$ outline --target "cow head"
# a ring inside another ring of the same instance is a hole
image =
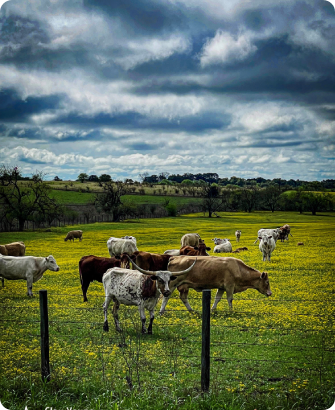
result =
[[[267,296],[271,296],[272,294],[271,290],[270,289],[270,285],[268,275],[268,273],[263,271],[259,279],[258,280],[257,286],[255,286],[258,291],[263,294]]]
[[[49,255],[49,256],[45,258],[46,264],[47,264],[47,268],[52,271],[56,271],[56,272],[60,270],[60,269],[56,262],[55,258],[51,255]]]
[[[154,272],[145,270],[139,267],[133,262],[133,265],[137,270],[146,275],[150,275],[151,280],[156,280],[157,287],[160,293],[165,297],[169,297],[171,294],[171,292],[169,288],[169,281],[177,279],[177,275],[181,274],[186,273],[191,270],[196,262],[196,259],[195,262],[187,269],[181,272],[175,272],[171,273],[170,271],[156,271]]]

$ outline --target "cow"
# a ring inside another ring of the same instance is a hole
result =
[[[239,242],[241,235],[241,231],[240,230],[236,230],[235,235],[237,243],[238,242]]]
[[[216,257],[212,256],[206,257],[199,256],[195,267],[189,273],[179,273],[180,270],[187,269],[194,261],[196,257],[188,256],[171,257],[168,267],[168,270],[177,278],[170,281],[170,287],[171,295],[163,298],[163,302],[159,313],[163,315],[167,303],[174,290],[177,288],[182,301],[191,313],[192,309],[188,301],[188,293],[190,288],[200,291],[204,289],[218,289],[216,295],[212,310],[216,309],[218,303],[221,299],[224,292],[226,291],[229,308],[232,309],[233,294],[245,291],[250,288],[256,289],[261,293],[267,296],[272,296],[267,272],[262,273],[255,269],[247,265],[242,261],[238,259],[230,257]]]
[[[19,241],[21,242],[14,242],[9,244],[1,245],[0,246],[0,254],[4,255],[5,256],[14,256],[18,257],[25,256],[25,251],[26,247],[24,243],[25,242]]]
[[[289,238],[288,235],[291,235],[293,238],[293,236],[290,232],[290,226],[287,224],[286,224],[281,227],[280,228],[278,240],[279,238],[283,243],[286,239],[288,242]]]
[[[220,238],[216,238],[216,237],[210,240],[214,241],[215,246],[216,245],[219,245],[223,243],[225,243],[229,241],[231,241],[227,238],[222,239]]]
[[[49,270],[57,272],[60,269],[52,255],[46,257],[23,256],[19,258],[11,256],[0,256],[0,277],[10,280],[27,280],[27,295],[33,297],[32,288],[32,284],[36,282],[42,278],[45,271]]]
[[[137,241],[135,237],[134,236],[130,236],[126,235],[128,236],[121,237],[121,239],[127,239],[132,240],[135,244],[136,245],[137,245]]]
[[[194,247],[199,245],[200,235],[197,233],[190,233],[183,235],[183,237],[181,239],[181,248],[185,247],[186,246],[190,246]]]
[[[103,276],[103,282],[105,293],[105,301],[103,306],[104,314],[104,320],[103,331],[109,331],[107,315],[107,310],[109,305],[112,300],[114,300],[113,313],[116,330],[120,332],[121,330],[118,317],[118,310],[121,304],[138,306],[139,311],[142,324],[142,333],[152,334],[152,326],[154,318],[154,309],[161,294],[166,297],[170,296],[169,282],[177,278],[168,271],[150,271],[142,269],[132,262],[137,271],[120,268],[113,268],[108,270]],[[150,323],[147,330],[145,324],[146,318],[144,309],[148,309],[150,314]],[[192,269],[196,261],[192,265],[181,273],[187,273]]]
[[[107,242],[107,246],[109,253],[111,257],[116,257],[118,258],[124,253],[128,254],[129,256],[133,254],[134,252],[138,251],[136,244],[136,240],[130,239],[111,237],[110,237]]]
[[[263,255],[263,261],[267,261],[266,260],[270,261],[271,259],[271,255],[274,250],[276,246],[276,244],[272,236],[270,235],[264,234],[258,238],[260,241],[259,248]]]
[[[259,238],[263,236],[263,234],[271,235],[276,244],[277,241],[279,236],[280,228],[275,228],[277,229],[261,229],[258,231],[257,238],[254,243],[255,245],[259,239],[260,240]]]
[[[180,255],[199,256],[208,256],[210,255],[206,252],[211,250],[211,248],[206,246],[204,242],[202,240],[199,244],[199,246],[197,247],[186,246],[180,249]]]
[[[66,238],[65,237],[64,241],[72,240],[74,243],[74,239],[77,238],[80,240],[78,241],[82,241],[82,239],[83,231],[79,230],[68,231]]]
[[[102,278],[104,273],[109,269],[115,267],[124,267],[129,268],[129,263],[127,257],[124,263],[123,259],[109,258],[100,257],[92,255],[88,256],[84,256],[80,259],[79,264],[79,273],[83,296],[83,301],[86,302],[88,301],[87,296],[87,291],[89,286],[91,282],[96,281],[102,283]]]
[[[213,252],[216,253],[227,253],[232,252],[232,246],[229,240],[230,239],[224,239],[219,241],[221,241],[221,243],[216,245],[214,248]]]
[[[133,262],[142,269],[149,271],[163,271],[167,270],[167,266],[171,255],[163,255],[157,254],[141,251],[135,251],[130,258],[132,262]],[[137,269],[133,264],[133,270]],[[125,254],[120,256],[123,257],[127,255]]]

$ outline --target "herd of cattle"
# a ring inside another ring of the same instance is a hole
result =
[[[130,235],[120,238],[110,237],[106,243],[111,258],[100,257],[92,255],[82,257],[79,262],[79,273],[84,302],[87,302],[87,291],[91,282],[96,281],[103,283],[105,293],[103,330],[108,331],[107,309],[111,301],[114,301],[113,312],[114,321],[117,332],[121,330],[118,317],[119,304],[138,306],[142,324],[142,332],[151,334],[155,308],[161,295],[163,299],[159,314],[164,314],[167,302],[176,288],[179,292],[180,298],[188,310],[192,311],[188,298],[189,288],[200,292],[204,289],[218,289],[212,309],[215,310],[225,291],[229,307],[232,308],[233,294],[252,288],[267,296],[271,296],[268,274],[247,266],[243,261],[232,257],[223,257],[211,256],[207,253],[210,249],[197,233],[187,233],[181,239],[181,248],[164,251],[163,255],[138,250],[136,238]],[[4,287],[4,279],[14,280],[21,279],[27,281],[27,295],[32,296],[32,284],[41,279],[46,270],[56,271],[60,269],[53,256],[43,257],[25,256],[25,246],[23,242],[17,242],[6,245],[0,245],[0,276]],[[263,261],[269,260],[278,240],[285,241],[291,234],[289,224],[275,229],[260,229],[255,243],[260,240],[259,248],[263,255]],[[213,238],[215,253],[239,252],[249,249],[245,247],[233,250],[229,239]],[[77,238],[81,241],[83,232],[78,230],[67,233],[65,241]],[[144,308],[150,311],[150,324],[146,330],[146,318]],[[237,243],[240,239],[241,231],[235,233]]]

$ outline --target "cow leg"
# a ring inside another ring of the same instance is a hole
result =
[[[138,308],[142,324],[142,334],[148,333],[145,325],[146,321],[145,310],[144,312],[144,307],[141,303]],[[151,320],[150,321],[151,323]]]
[[[223,289],[218,289],[216,294],[214,303],[211,309],[212,311],[216,309],[218,303],[221,299],[225,290]]]
[[[233,308],[232,303],[233,299],[233,295],[234,291],[233,287],[231,288],[226,288],[227,299],[230,310],[231,309]]]
[[[29,275],[27,278],[27,296],[28,296],[32,297],[33,295],[32,291],[33,279],[33,275]]]
[[[150,315],[150,323],[148,329],[148,334],[152,334],[152,327],[154,319],[154,310],[150,310],[152,311],[149,311]]]
[[[87,292],[90,282],[88,281],[82,280],[82,287],[83,299],[84,297],[83,302],[87,302],[88,301],[87,296]]]
[[[114,301],[113,310],[113,314],[115,326],[117,331],[120,332],[122,331],[119,324],[119,319],[118,312],[120,305],[120,303],[116,300]]]
[[[166,306],[170,297],[171,296],[167,297],[165,297],[164,295],[163,300],[160,310],[160,315],[163,315],[165,311]]]
[[[107,310],[110,303],[112,299],[112,297],[110,296],[106,296],[105,301],[103,305],[104,315],[104,321],[103,330],[105,331],[109,331],[108,321],[107,316]]]
[[[180,298],[188,310],[189,312],[193,312],[193,310],[190,305],[188,301],[188,294],[189,290],[187,289],[181,289],[179,292]]]

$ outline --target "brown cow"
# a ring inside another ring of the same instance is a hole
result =
[[[113,267],[121,267],[124,262],[122,259],[110,258],[99,257],[92,255],[82,257],[79,263],[79,271],[82,290],[83,294],[84,302],[88,302],[87,295],[87,291],[90,283],[96,280],[101,283],[103,274],[109,269]],[[129,263],[126,258],[126,267],[129,267]]]
[[[286,240],[288,241],[289,240],[288,235],[291,235],[293,237],[291,233],[290,232],[291,227],[287,224],[286,224],[279,228],[279,235],[278,239],[280,239],[282,243],[283,242]]]
[[[157,254],[141,251],[136,251],[132,256],[131,254],[130,259],[136,263],[136,265],[145,270],[152,271],[166,271],[169,260],[172,256],[170,255],[163,255]],[[121,255],[123,261],[126,255],[126,253]],[[133,265],[133,271],[135,268]]]
[[[180,294],[181,299],[189,311],[193,311],[188,301],[188,293],[190,288],[200,291],[204,289],[218,289],[216,295],[212,310],[214,310],[221,299],[224,292],[226,290],[229,307],[232,308],[233,294],[244,291],[249,288],[257,289],[261,293],[271,297],[271,293],[268,275],[265,271],[262,273],[255,269],[248,266],[241,260],[230,257],[216,257],[212,256],[206,257],[179,256],[171,258],[167,269],[178,278],[170,282],[170,286],[171,294],[177,287]],[[178,274],[174,273],[187,269],[191,265],[197,257],[197,262],[194,268],[188,274]],[[169,297],[164,297],[160,312],[163,315]]]
[[[66,238],[65,237],[64,241],[72,240],[74,243],[74,239],[77,238],[80,240],[78,241],[82,241],[82,239],[83,231],[79,230],[68,231]]]
[[[8,244],[4,245],[0,245],[0,254],[4,255],[5,256],[25,256],[25,250],[26,248],[24,242],[20,241],[21,242],[15,242]]]
[[[197,256],[209,256],[207,252],[205,251],[210,251],[211,249],[210,247],[206,247],[205,243],[204,242],[200,240],[199,246],[197,247],[186,246],[180,249],[180,255]]]

